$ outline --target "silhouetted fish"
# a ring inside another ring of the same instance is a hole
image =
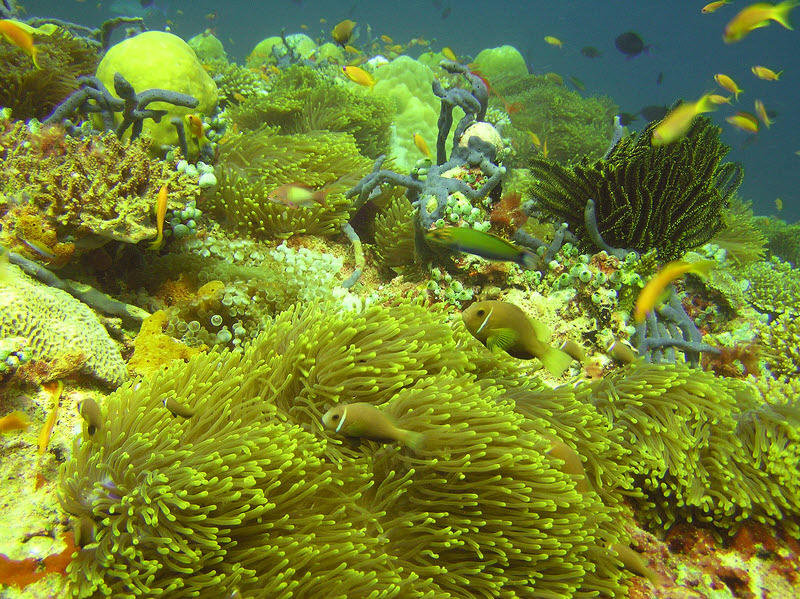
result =
[[[623,112],[618,115],[620,120],[620,124],[623,126],[627,126],[634,121],[638,120],[638,115],[631,113]]]
[[[586,46],[581,48],[580,52],[584,57],[591,58],[597,58],[603,55],[597,48],[591,46]]]
[[[643,52],[647,53],[647,52],[650,47],[645,45],[642,38],[636,33],[631,31],[619,35],[615,40],[615,47],[629,58],[635,57]]]
[[[648,121],[654,121],[658,120],[663,119],[665,115],[669,112],[669,108],[664,105],[649,105],[651,106],[646,106],[640,110],[639,114]]]

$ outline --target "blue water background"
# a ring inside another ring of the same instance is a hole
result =
[[[585,94],[611,95],[622,111],[636,112],[645,105],[670,104],[678,98],[693,99],[715,88],[713,74],[722,72],[734,78],[744,90],[736,107],[722,106],[711,118],[723,128],[723,140],[733,148],[728,157],[745,165],[745,179],[739,193],[746,200],[752,200],[756,214],[778,215],[790,222],[800,219],[800,128],[800,29],[789,31],[776,24],[756,31],[737,44],[725,45],[721,38],[723,27],[732,16],[750,2],[735,2],[708,16],[700,13],[707,0],[593,0],[547,1],[407,0],[402,2],[350,1],[222,1],[198,0],[194,2],[157,2],[145,19],[150,29],[169,28],[186,39],[203,31],[209,25],[205,15],[216,12],[216,34],[223,42],[231,58],[241,62],[259,40],[281,32],[301,32],[300,25],[307,25],[312,36],[345,18],[352,18],[362,27],[369,23],[377,36],[384,33],[401,43],[419,35],[434,41],[433,49],[449,46],[459,55],[474,54],[484,48],[511,43],[527,58],[532,73],[552,72],[578,77],[586,86]],[[29,15],[58,17],[94,27],[112,15],[111,1],[41,0],[22,3]],[[757,97],[778,114],[771,129],[762,128],[756,137],[733,129],[723,120],[737,109],[752,112]],[[627,30],[637,31],[652,48],[650,54],[628,59],[614,48],[614,37]],[[749,70],[755,64],[786,71],[779,82],[758,80]],[[578,50],[589,44],[604,52],[600,59],[585,59]],[[542,39],[547,34],[563,40],[563,49],[548,46]],[[775,198],[783,199],[783,212],[776,212]],[[791,17],[800,28],[800,7]],[[656,84],[658,73],[663,72],[663,84]],[[643,126],[639,120],[632,127]]]

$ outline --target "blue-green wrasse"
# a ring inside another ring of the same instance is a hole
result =
[[[534,269],[538,267],[540,262],[538,256],[530,251],[494,235],[469,228],[459,227],[445,227],[426,231],[425,240],[448,248],[452,250],[473,254],[489,260],[514,262],[527,269]]]
[[[516,305],[501,301],[484,301],[474,303],[462,312],[462,318],[469,332],[492,351],[502,350],[514,357],[526,360],[538,358],[549,372],[556,377],[560,376],[570,365],[573,359],[568,353],[547,344],[551,333],[544,324],[531,319]]]
[[[356,402],[347,404],[341,404],[327,411],[322,418],[323,425],[328,429],[333,429],[337,433],[350,437],[355,437],[382,442],[398,441],[416,451],[424,447],[425,438],[423,434],[398,427],[391,417],[370,403],[362,402]]]

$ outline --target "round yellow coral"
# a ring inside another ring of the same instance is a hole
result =
[[[116,72],[121,73],[137,93],[150,89],[159,88],[192,95],[200,102],[194,110],[161,102],[152,102],[147,108],[168,110],[168,114],[157,123],[148,118],[144,122],[144,131],[152,137],[154,150],[159,151],[163,144],[177,145],[178,140],[176,130],[169,120],[175,116],[182,117],[189,113],[211,114],[216,104],[218,95],[216,85],[204,69],[189,45],[179,37],[165,32],[149,31],[123,41],[110,48],[101,61],[97,70],[97,76],[110,91],[114,93],[113,79]]]

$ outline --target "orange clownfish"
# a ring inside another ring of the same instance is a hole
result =
[[[356,66],[346,66],[341,69],[349,79],[357,84],[371,88],[376,84],[376,81],[372,75],[372,74]]]
[[[648,282],[639,294],[635,304],[633,316],[636,323],[643,322],[647,314],[651,313],[659,302],[669,284],[673,281],[687,273],[693,273],[703,278],[707,277],[710,271],[717,264],[712,260],[703,260],[691,263],[680,261],[673,261],[663,266]]]
[[[38,60],[38,49],[34,43],[32,34],[13,20],[0,20],[0,35],[12,44],[24,51],[31,59],[34,65],[37,69],[41,69]]]
[[[796,0],[787,0],[775,5],[763,2],[753,4],[741,10],[725,27],[723,37],[725,43],[738,42],[755,29],[768,26],[770,20],[774,20],[787,29],[792,29],[789,19],[789,12],[800,3]]]
[[[164,222],[167,206],[167,186],[165,183],[160,189],[157,197],[155,206],[156,216],[157,236],[155,240],[150,244],[148,249],[153,250],[157,250],[162,246],[164,241],[163,236]]]

